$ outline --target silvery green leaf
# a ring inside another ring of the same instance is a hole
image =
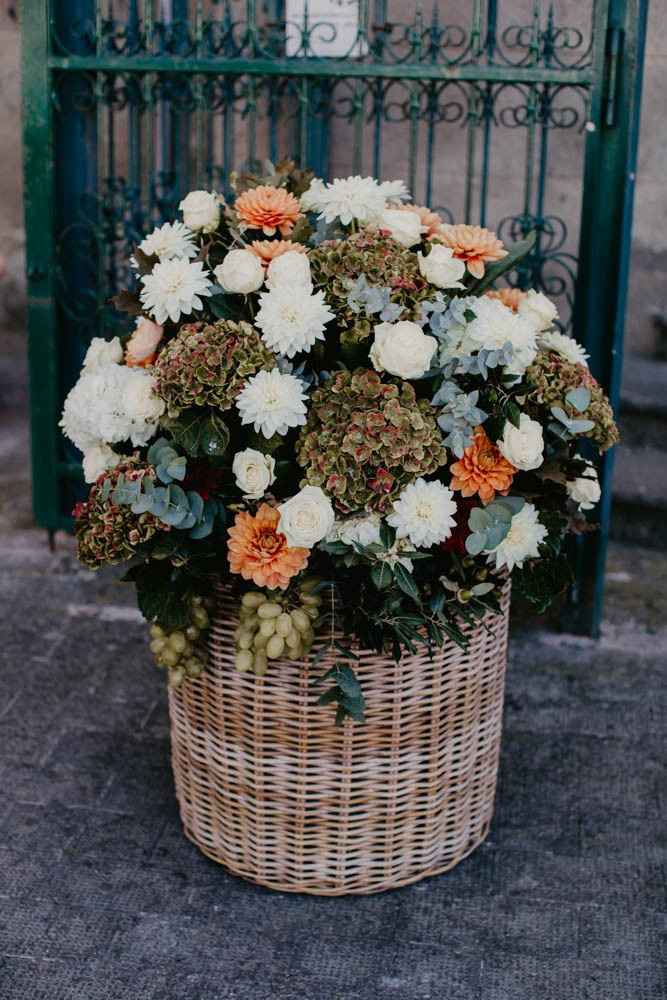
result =
[[[167,466],[166,471],[171,478],[181,481],[185,478],[187,461],[184,455],[171,460]]]
[[[471,530],[475,532],[481,532],[486,530],[492,523],[492,517],[489,511],[484,508],[473,508],[470,513],[468,524]]]
[[[196,491],[188,491],[187,496],[189,503],[191,512],[192,512],[197,522],[201,519],[204,509],[204,502],[201,496]]]
[[[490,582],[485,582],[477,584],[472,587],[472,593],[476,596],[482,596],[489,593],[494,590],[495,585]]]
[[[121,483],[121,477],[111,496],[113,503],[120,505],[130,505],[137,501],[141,488],[141,483],[139,480],[129,481],[123,480]]]
[[[584,412],[589,406],[591,399],[591,393],[589,389],[583,386],[571,390],[565,395],[565,400],[579,412]]]
[[[485,549],[485,535],[483,534],[474,533],[467,536],[465,543],[465,547],[470,556],[477,556]]]
[[[510,524],[498,521],[493,524],[486,532],[486,543],[485,547],[487,550],[494,549],[502,542],[509,532]]]

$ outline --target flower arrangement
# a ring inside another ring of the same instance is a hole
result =
[[[182,220],[159,226],[138,245],[132,258],[135,287],[116,296],[116,305],[136,319],[128,337],[92,341],[79,380],[65,401],[62,429],[81,451],[90,497],[74,511],[80,558],[90,569],[127,560],[141,609],[151,625],[151,649],[175,685],[205,669],[204,641],[214,585],[222,579],[238,596],[237,669],[262,674],[278,656],[300,661],[319,634],[340,657],[321,701],[336,704],[339,718],[363,718],[363,693],[354,674],[355,646],[401,653],[466,640],[463,626],[494,609],[506,574],[512,573],[516,589],[543,609],[570,579],[562,542],[568,533],[590,530],[585,515],[601,497],[595,468],[583,448],[605,450],[619,438],[609,404],[588,368],[586,352],[558,328],[556,307],[540,291],[491,286],[531,250],[531,238],[509,248],[482,227],[446,224],[432,209],[411,204],[404,183],[353,177],[326,183],[285,161],[262,175],[233,176],[234,201],[207,191],[192,191],[181,203]]]

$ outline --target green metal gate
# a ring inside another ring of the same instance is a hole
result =
[[[588,347],[594,374],[618,402],[644,36],[648,0],[562,0],[548,5],[530,0],[440,0],[425,14],[420,4],[396,0],[333,0],[323,15],[323,0],[23,0],[26,197],[34,500],[36,522],[50,530],[70,526],[69,512],[82,487],[77,454],[60,435],[56,426],[64,396],[77,376],[86,345],[93,335],[110,334],[119,322],[106,301],[128,279],[128,250],[144,231],[175,212],[180,198],[194,186],[227,190],[230,172],[258,159],[293,155],[325,177],[358,172],[407,179],[415,201],[437,207],[447,218],[485,224],[509,240],[535,228],[539,237],[534,252],[513,281],[543,289],[557,300],[562,321]],[[579,578],[572,596],[570,625],[596,633],[599,621],[610,502],[611,458],[603,463],[602,532],[578,548]]]

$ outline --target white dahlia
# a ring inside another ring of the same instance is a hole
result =
[[[302,425],[306,423],[305,388],[301,380],[290,374],[274,369],[270,371],[261,371],[249,379],[245,387],[237,397],[235,402],[240,414],[242,424],[253,424],[255,431],[269,438],[276,434],[285,435],[290,428]]]
[[[411,197],[404,181],[401,179],[399,180],[379,182],[379,189],[388,201],[407,201]]]
[[[317,340],[324,340],[325,325],[334,318],[334,313],[327,307],[322,290],[312,294],[306,286],[295,289],[287,285],[280,284],[259,296],[260,308],[255,318],[255,324],[262,332],[262,341],[272,350],[289,358],[302,351],[309,351]]]
[[[137,246],[147,256],[157,256],[162,261],[173,259],[190,259],[196,257],[198,252],[192,232],[187,226],[180,222],[166,223],[156,228]]]
[[[421,477],[405,488],[393,505],[393,511],[387,518],[387,522],[397,529],[397,538],[408,538],[413,546],[427,548],[448,538],[455,524],[453,516],[457,510],[451,490],[438,481],[428,482]]]
[[[494,563],[497,569],[505,567],[511,572],[515,567],[521,567],[526,559],[539,557],[539,547],[548,534],[547,529],[538,519],[538,511],[532,503],[525,503],[521,510],[512,519],[510,528],[505,538],[488,555],[488,563]]]
[[[570,362],[575,363],[582,364],[588,367],[587,363],[589,356],[581,345],[573,338],[556,331],[545,332],[539,335],[538,343],[541,348],[554,351]]]
[[[144,307],[153,317],[158,324],[164,324],[168,318],[177,323],[183,313],[187,315],[204,307],[200,298],[212,295],[212,284],[207,275],[201,262],[191,262],[181,259],[173,259],[159,262],[150,274],[142,276],[141,302]]]
[[[511,374],[521,375],[534,359],[537,353],[537,331],[531,323],[495,299],[481,297],[476,299],[471,308],[476,318],[466,325],[462,348],[468,354],[484,349],[491,350],[500,349],[509,342],[513,349],[513,360],[507,371]]]
[[[336,179],[328,184],[319,179],[314,180],[307,191],[301,197],[301,208],[305,211],[314,211],[329,224],[338,220],[344,225],[348,225],[354,220],[364,223],[377,222],[386,205],[387,196],[381,185],[372,177],[363,178],[357,175],[342,179]]]

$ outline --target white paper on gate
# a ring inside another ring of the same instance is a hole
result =
[[[364,39],[359,39],[359,0],[286,0],[285,9],[286,31],[286,56],[291,57],[327,57],[331,58],[358,57],[366,54],[369,49]],[[307,30],[308,38],[303,37]]]

